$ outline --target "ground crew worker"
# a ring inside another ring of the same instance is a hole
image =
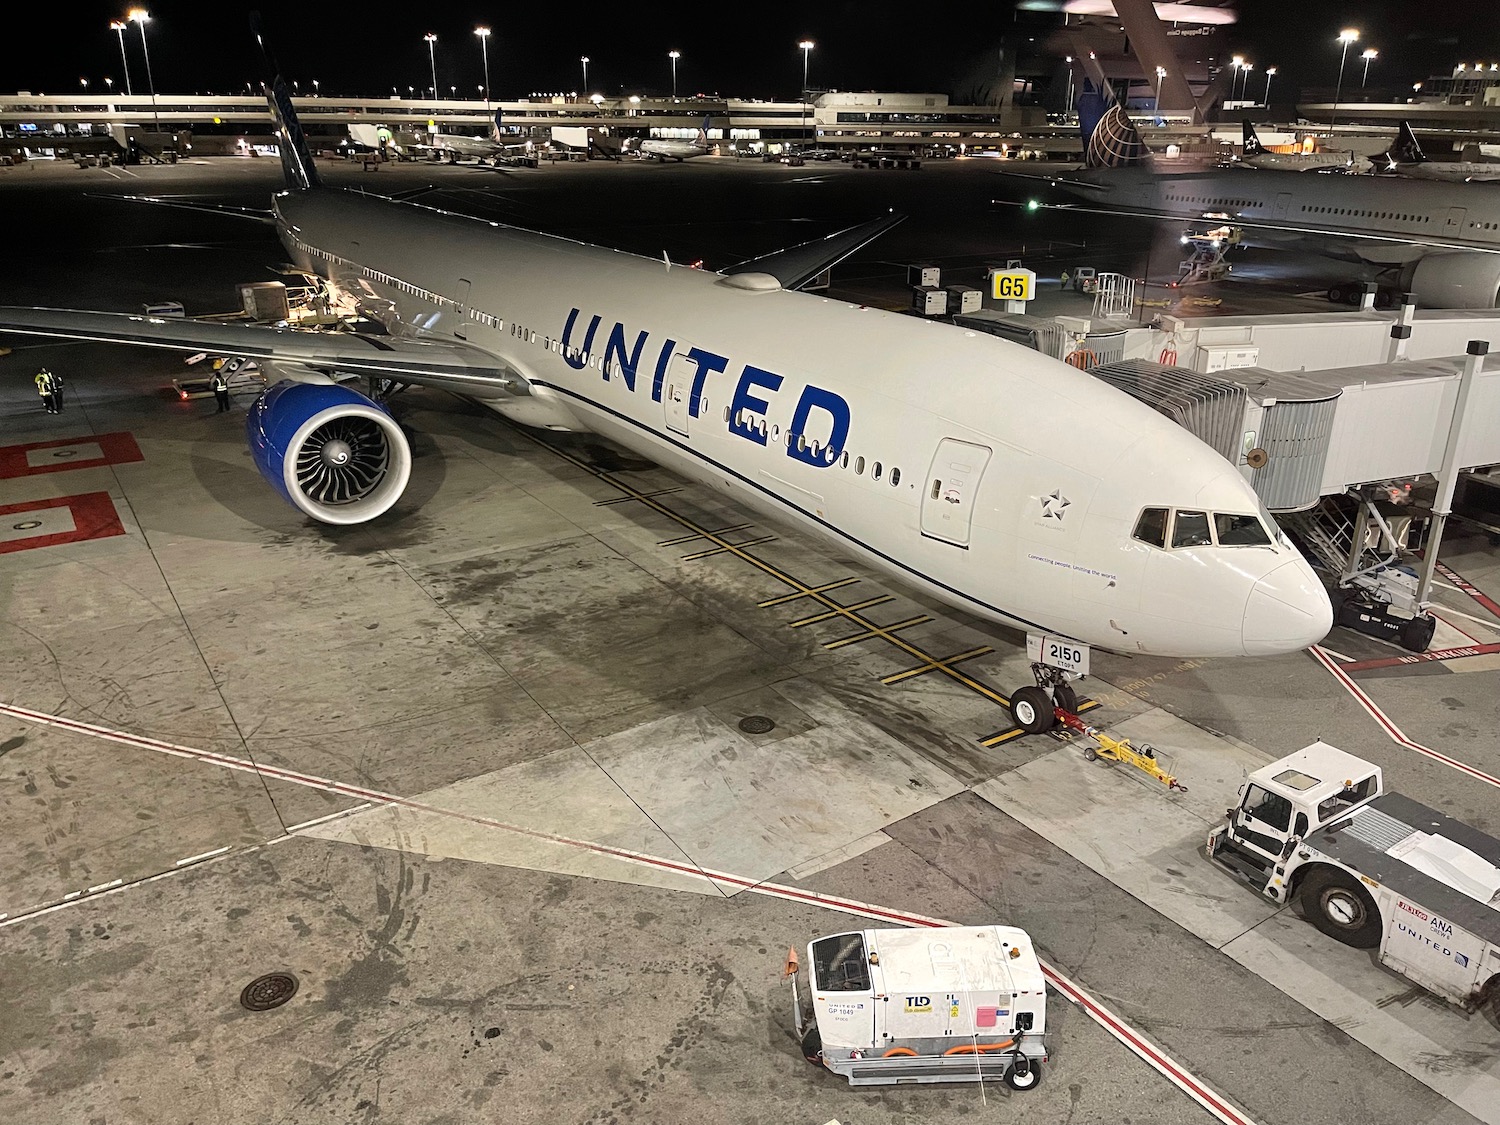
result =
[[[228,412],[230,408],[230,398],[228,381],[223,369],[216,369],[211,380],[211,388],[218,403],[216,413]]]
[[[35,382],[48,414],[58,414],[62,410],[59,394],[59,389],[55,377],[47,368],[41,368],[35,377]]]
[[[1064,269],[1061,274],[1060,283],[1061,287],[1066,288],[1070,281],[1070,274],[1068,270]]]

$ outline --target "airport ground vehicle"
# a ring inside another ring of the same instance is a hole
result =
[[[1045,1043],[1045,980],[1028,934],[1015,927],[993,925],[926,929],[873,929],[826,936],[808,944],[805,974],[794,951],[789,954],[795,1024],[805,1057],[858,1085],[954,1082],[1000,1079],[1017,1091],[1036,1087],[1047,1055]]]
[[[1080,293],[1089,294],[1096,293],[1098,286],[1097,273],[1095,267],[1076,267],[1071,274],[1071,284],[1074,290]]]
[[[209,356],[205,353],[197,353],[186,360],[188,365],[195,365],[211,358],[208,369],[193,376],[174,379],[172,384],[179,398],[184,400],[213,397],[212,381],[215,372],[223,371],[231,395],[249,391],[258,394],[265,390],[266,378],[255,361],[239,357]]]
[[[1240,802],[1208,836],[1207,855],[1278,903],[1297,899],[1311,924],[1349,946],[1377,950],[1381,963],[1434,993],[1472,1012],[1487,1003],[1500,1009],[1500,840],[1403,796],[1385,792],[1380,768],[1320,741],[1250,774],[1241,789]]]

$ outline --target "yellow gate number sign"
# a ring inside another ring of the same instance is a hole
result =
[[[991,274],[992,292],[992,300],[1031,301],[1034,296],[1036,273],[1030,270],[1014,270],[996,271]]]

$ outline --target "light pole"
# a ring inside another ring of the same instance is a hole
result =
[[[1162,83],[1167,74],[1164,68],[1157,66],[1155,72],[1157,81],[1155,99],[1153,110],[1153,121],[1159,117],[1159,101]]]
[[[807,122],[808,80],[810,52],[815,46],[814,40],[804,39],[797,44],[804,56],[804,80],[802,90],[803,131],[805,135],[808,131]]]
[[[80,77],[79,81],[83,91],[86,95],[88,88],[89,84],[87,78]]]
[[[315,91],[314,97],[320,96],[320,81],[315,79],[311,81]]]
[[[672,96],[675,101],[677,95],[677,61],[681,56],[680,52],[674,49],[670,51],[668,56],[671,61],[672,75]]]
[[[487,117],[490,110],[490,82],[488,73],[487,54],[487,43],[491,33],[491,29],[485,26],[475,27],[474,33],[481,41],[484,70],[484,84],[483,89],[485,100]]]
[[[1265,106],[1269,109],[1269,92],[1272,78],[1277,72],[1277,68],[1273,66],[1267,68],[1266,72],[1266,85],[1264,99]]]
[[[1358,40],[1360,32],[1356,29],[1344,29],[1340,33],[1336,41],[1342,45],[1340,70],[1335,99],[1331,115],[1330,130],[1336,129],[1336,119],[1341,93],[1343,73],[1349,44]]]
[[[1246,63],[1243,67],[1244,79],[1241,89],[1241,100],[1248,101],[1248,74],[1254,67],[1254,63]]]
[[[427,33],[423,38],[429,45],[430,67],[431,65],[433,98],[436,100],[437,94],[437,87],[435,67],[435,44],[437,37],[435,33]]]
[[[1235,100],[1235,92],[1238,81],[1244,65],[1244,57],[1236,55],[1232,57],[1231,65],[1234,71],[1231,82],[1231,90],[1230,101]]]
[[[1378,56],[1378,50],[1371,48],[1365,50],[1360,57],[1364,60],[1364,68],[1361,86],[1363,90],[1367,82],[1369,68],[1370,62]]]
[[[108,91],[112,94],[113,84],[113,78],[106,76],[104,80]]]
[[[145,30],[145,25],[150,19],[149,13],[144,9],[136,8],[129,11],[128,18],[137,23],[140,29],[148,77],[148,85],[152,99],[153,111],[153,116],[156,132],[160,133],[161,129],[154,86]]]
[[[118,36],[124,71],[126,90],[128,96],[132,94],[127,58],[123,36],[127,26],[124,21],[110,21],[110,29],[115,30]]]
[[[582,88],[586,95],[588,88],[588,80],[587,76],[590,59],[587,55],[580,56],[580,61],[582,68]]]

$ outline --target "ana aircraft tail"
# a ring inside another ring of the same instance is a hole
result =
[[[1149,151],[1121,105],[1107,103],[1102,95],[1087,83],[1078,103],[1086,166],[1090,168],[1135,166],[1149,163]]]
[[[292,103],[291,95],[261,31],[259,13],[251,13],[251,29],[262,51],[269,73],[273,76],[268,83],[263,83],[271,115],[275,123],[286,186],[296,190],[310,190],[322,185],[304,134]]]
[[[1242,123],[1242,158],[1248,158],[1265,154],[1267,151],[1259,140],[1255,128],[1249,120],[1245,119]]]

